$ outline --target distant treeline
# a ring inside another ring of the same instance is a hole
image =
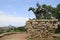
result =
[[[15,31],[20,32],[26,32],[25,26],[23,26],[15,28]]]
[[[25,26],[16,27],[12,26],[9,26],[5,27],[0,27],[0,35],[1,33],[12,32],[25,32],[26,31]]]

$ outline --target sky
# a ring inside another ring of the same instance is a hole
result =
[[[37,1],[40,5],[44,4],[53,6],[54,7],[58,6],[56,5],[60,3],[60,0],[0,0],[0,26],[6,26],[10,25],[17,26],[24,26],[25,25],[27,20],[30,18],[35,18],[35,17],[32,11],[28,11],[29,7],[36,7],[36,5]]]

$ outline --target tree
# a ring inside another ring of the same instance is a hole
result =
[[[43,8],[49,11],[47,12],[50,14],[44,14],[46,18],[47,16],[50,20],[52,15],[53,17],[52,12],[53,7],[51,5],[47,6],[46,4],[43,4],[42,7]]]
[[[56,8],[57,12],[57,18],[59,22],[58,29],[55,31],[58,33],[60,33],[60,4],[58,4]]]
[[[58,3],[57,8],[58,17],[57,17],[59,20],[60,22],[60,3],[59,5]]]

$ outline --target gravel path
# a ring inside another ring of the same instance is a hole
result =
[[[1,40],[26,40],[25,37],[27,36],[26,33],[17,33],[19,34],[14,34],[5,36],[1,38],[0,39]]]

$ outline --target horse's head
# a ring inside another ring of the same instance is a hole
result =
[[[28,10],[28,11],[32,10],[36,10],[34,8],[30,7]]]

